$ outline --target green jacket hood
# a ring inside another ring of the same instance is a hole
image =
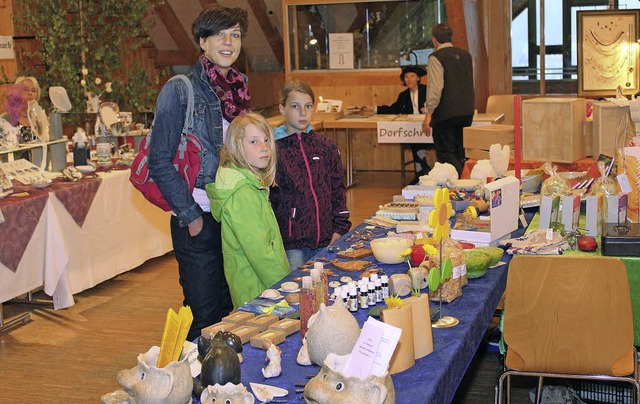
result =
[[[232,163],[229,166],[219,167],[216,176],[216,181],[206,185],[206,191],[210,201],[211,213],[216,220],[220,221],[222,208],[228,199],[243,186],[250,186],[268,192],[268,190],[260,181],[253,172],[245,168],[241,168]]]

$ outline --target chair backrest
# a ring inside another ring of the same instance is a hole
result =
[[[498,123],[509,125],[514,125],[514,95],[490,95],[487,100],[486,113],[502,113],[505,115],[503,120]]]
[[[571,374],[597,374],[615,376],[626,376],[634,372],[634,335],[630,296],[626,268],[622,261],[614,257],[515,256],[509,264],[504,315],[504,339],[508,347],[506,363],[509,368],[517,370]]]

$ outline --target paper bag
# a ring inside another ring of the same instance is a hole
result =
[[[406,304],[399,308],[388,308],[381,311],[381,320],[386,323],[402,329],[402,333],[400,339],[389,364],[389,374],[395,374],[401,372],[413,366],[415,362],[413,327],[413,322],[412,305]]]
[[[618,156],[618,174],[626,172],[631,190],[628,195],[627,217],[629,221],[637,223],[639,220],[639,207],[640,203],[639,196],[640,168],[640,147],[624,147],[624,157],[619,151]]]
[[[417,359],[421,358],[433,352],[433,342],[429,299],[428,295],[424,294],[420,296],[413,296],[404,300],[412,306],[412,318],[414,345],[414,358]]]

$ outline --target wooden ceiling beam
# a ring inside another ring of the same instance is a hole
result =
[[[199,55],[199,53],[190,35],[186,32],[177,16],[168,1],[159,4],[156,4],[155,11],[171,36],[185,59],[190,61],[186,64],[194,64]]]
[[[191,65],[195,63],[193,59],[185,56],[181,51],[175,50],[158,50],[155,56],[155,67],[160,68],[169,66],[182,65]]]
[[[284,68],[284,45],[282,37],[278,31],[277,28],[272,25],[268,13],[268,9],[264,0],[247,0],[261,28],[263,33],[269,44],[281,68]]]

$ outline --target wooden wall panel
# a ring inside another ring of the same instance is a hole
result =
[[[0,0],[0,36],[14,36],[14,26],[12,18],[13,10],[12,0]],[[0,59],[0,65],[3,69],[9,80],[14,80],[16,76],[16,59]]]

